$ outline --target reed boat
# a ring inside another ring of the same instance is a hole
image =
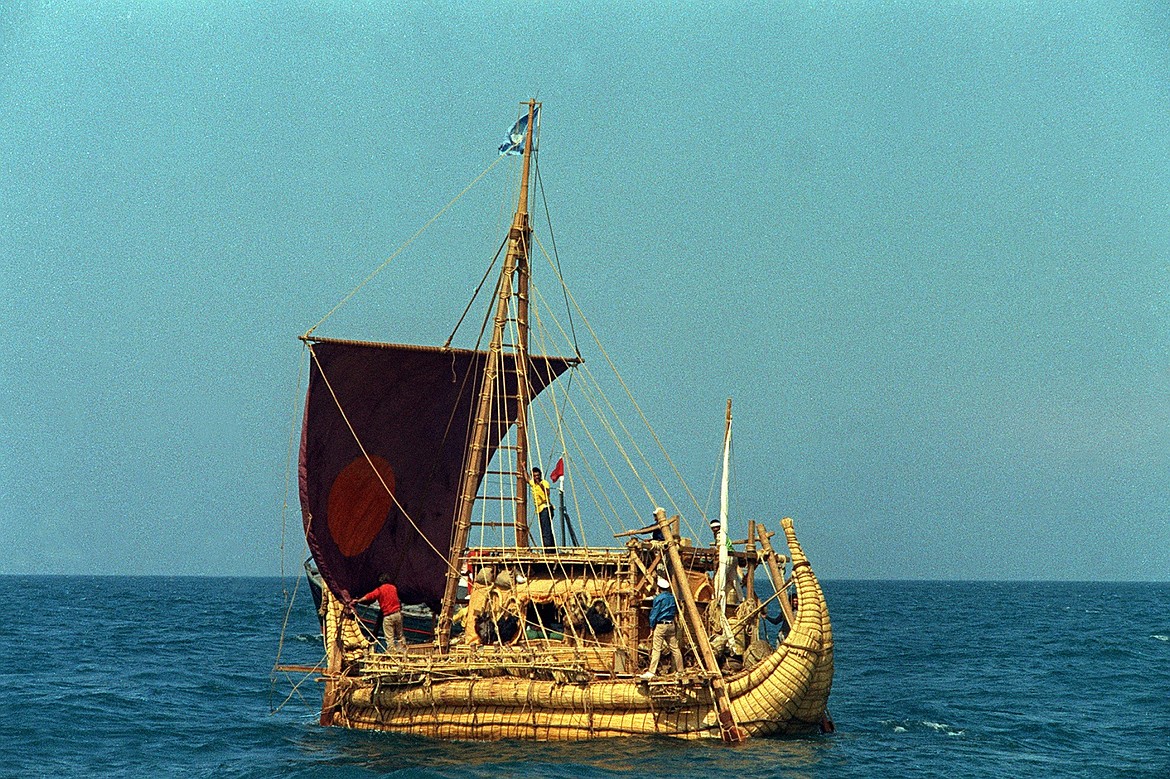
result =
[[[484,280],[504,255],[478,336],[470,348],[363,341],[319,337],[315,326],[302,336],[309,366],[299,460],[299,487],[306,541],[316,571],[324,652],[315,676],[323,685],[320,724],[450,739],[575,740],[652,734],[735,743],[751,737],[831,731],[827,705],[833,677],[833,641],[825,597],[788,517],[774,534],[760,521],[733,516],[728,497],[732,413],[729,400],[724,418],[719,515],[707,517],[629,392],[637,424],[632,431],[581,354],[573,317],[595,332],[560,276],[559,261],[532,227],[528,208],[538,180],[539,102],[526,101],[490,169],[505,159],[519,164],[519,189],[511,223]],[[434,618],[422,641],[389,647],[364,623],[357,602],[385,576],[394,583],[402,603]],[[674,667],[668,656],[657,674],[647,674],[652,596],[662,586],[674,594],[683,667]],[[548,259],[554,299],[563,298],[569,317],[558,318],[533,280],[532,258]],[[610,531],[605,545],[590,544],[587,532],[605,524]],[[548,482],[531,470],[559,455]],[[560,532],[549,519],[555,492],[559,500]],[[672,470],[683,487],[669,489],[662,474]],[[599,363],[615,366],[598,341]],[[610,435],[588,433],[588,421]],[[308,669],[277,665],[286,674]]]

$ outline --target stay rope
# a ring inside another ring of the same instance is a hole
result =
[[[432,217],[415,233],[395,250],[392,254],[346,295],[313,326],[305,333],[306,337],[311,335],[315,330],[342,307],[367,284],[383,270],[407,248],[412,244],[436,221],[494,168],[506,156],[500,155],[458,194]]]
[[[307,362],[304,356],[304,349],[302,349],[302,357],[298,362],[298,368],[296,388],[292,405],[292,415],[286,461],[284,492],[281,513],[280,562],[280,569],[283,593],[287,603],[288,600],[285,565],[287,530],[287,517],[289,509],[289,497],[291,481],[291,468],[296,437],[297,420],[302,390],[305,366]]]
[[[587,328],[601,353],[610,367],[633,407],[637,412],[647,430],[653,438],[662,454],[698,512],[704,517],[702,508],[679,471],[662,442],[634,397],[631,390],[607,351],[582,308],[564,282],[556,268],[550,260],[550,266],[560,281],[565,292]],[[549,258],[548,253],[537,238],[537,243],[545,257]]]

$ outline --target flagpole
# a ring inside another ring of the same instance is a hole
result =
[[[567,536],[566,533],[567,523],[565,509],[564,491],[562,486],[559,490],[559,510],[561,518],[561,533],[560,537],[563,544]]]
[[[571,519],[567,512],[565,501],[565,490],[566,472],[564,464],[568,453],[564,451],[551,473],[554,482],[559,486],[559,508],[561,516],[561,538],[563,543],[567,533],[574,547],[581,546],[573,527]]]

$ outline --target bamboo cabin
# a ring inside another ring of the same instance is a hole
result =
[[[654,465],[642,465],[653,431],[637,440],[620,419],[600,423],[614,440],[606,445],[592,433],[571,431],[565,420],[603,417],[615,408],[586,366],[574,336],[574,318],[589,325],[560,276],[558,259],[534,233],[529,219],[541,104],[527,101],[494,162],[519,158],[518,202],[499,252],[504,257],[478,341],[472,348],[365,342],[303,335],[310,366],[299,461],[300,498],[325,651],[320,668],[277,666],[286,673],[311,673],[323,683],[321,724],[456,739],[572,740],[650,734],[740,742],[748,737],[822,732],[833,728],[826,709],[833,675],[833,639],[824,595],[787,517],[772,532],[762,522],[733,520],[729,506],[731,402],[724,419],[719,516],[708,519],[702,507],[681,511]],[[386,574],[417,625],[405,646],[387,646],[355,605]],[[683,668],[674,668],[667,652],[658,674],[646,679],[651,640],[650,611],[660,578],[674,596]],[[537,524],[530,473],[548,451],[560,451],[557,486],[561,527],[552,546]],[[570,315],[559,320],[532,280],[531,258],[545,256]],[[607,522],[612,532],[604,546],[587,543],[582,515]],[[617,486],[592,486],[608,475]],[[598,343],[599,362],[613,363]]]

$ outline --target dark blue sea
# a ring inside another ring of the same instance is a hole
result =
[[[285,600],[294,583],[271,579],[3,577],[8,614],[0,643],[0,776],[408,777],[737,777],[1170,777],[1170,584],[875,582],[824,582],[833,620],[837,667],[830,707],[839,729],[835,736],[751,741],[738,747],[661,738],[564,744],[439,742],[318,727],[320,688],[311,680],[272,678],[273,661],[314,664],[322,655],[311,602],[302,586],[281,647]]]

